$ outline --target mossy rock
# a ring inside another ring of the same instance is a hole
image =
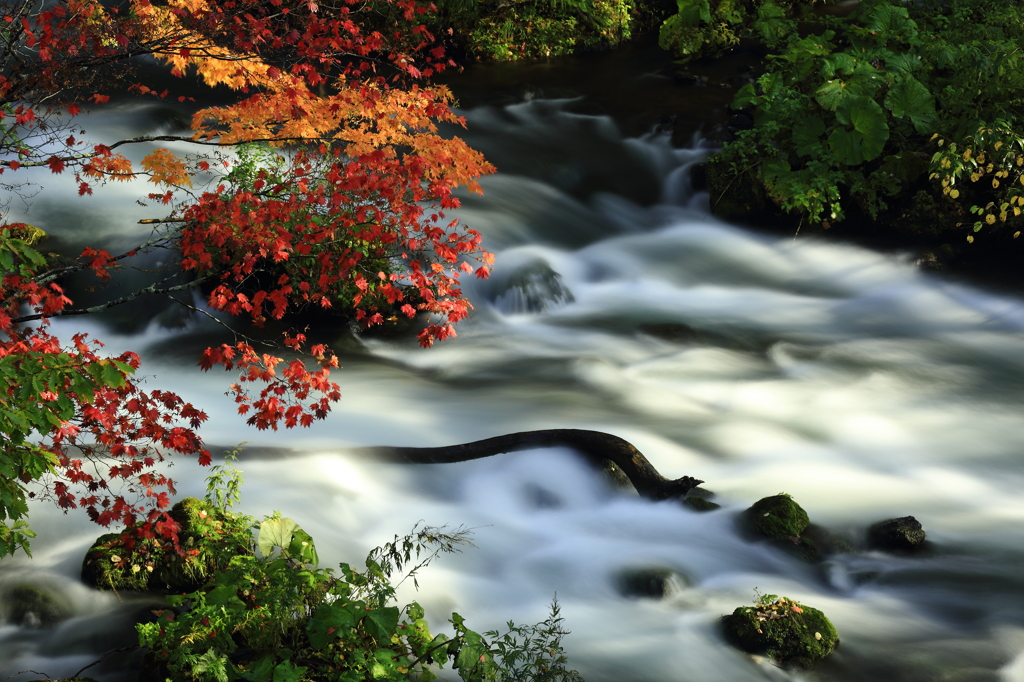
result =
[[[782,493],[774,496],[762,498],[744,512],[744,517],[751,529],[758,537],[775,540],[788,540],[799,539],[809,524],[809,518],[805,510],[788,495]]]
[[[176,503],[168,514],[180,525],[179,543],[184,552],[184,557],[175,551],[171,543],[156,539],[131,537],[130,533],[102,535],[87,552],[82,567],[82,581],[99,589],[138,591],[157,590],[173,592],[191,592],[202,586],[217,569],[216,557],[245,552],[249,548],[234,541],[236,527],[233,516],[226,515],[214,506],[191,496]],[[231,543],[235,545],[225,552],[224,544]]]
[[[771,595],[752,606],[739,607],[730,615],[723,616],[722,621],[726,637],[731,644],[748,653],[767,656],[788,667],[808,668],[832,652],[839,642],[838,635],[833,625],[820,610],[799,604],[784,597],[771,599]]]
[[[694,511],[701,512],[713,511],[721,508],[722,506],[701,496],[690,494],[682,500],[682,504]]]
[[[4,620],[23,627],[50,627],[73,616],[73,609],[59,594],[38,585],[22,584],[5,589],[0,596]]]

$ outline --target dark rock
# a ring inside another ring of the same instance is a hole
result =
[[[787,599],[768,595],[752,606],[739,607],[730,615],[723,616],[722,621],[726,637],[731,644],[748,653],[767,656],[788,667],[807,668],[833,651],[840,641],[833,625],[821,611]]]
[[[5,621],[24,627],[49,627],[72,616],[72,608],[61,597],[60,593],[55,593],[39,585],[24,584],[6,588],[0,596],[0,604]]]
[[[852,541],[821,526],[812,523],[804,530],[803,537],[810,541],[819,549],[821,553],[827,556],[848,553],[856,551]]]
[[[630,598],[647,598],[662,599],[688,584],[686,578],[676,571],[666,568],[631,568],[619,572],[615,577],[616,588],[622,596]]]
[[[907,517],[895,518],[873,524],[867,531],[867,541],[870,548],[888,551],[907,552],[915,551],[921,548],[926,538],[926,534],[921,525],[912,515]]]

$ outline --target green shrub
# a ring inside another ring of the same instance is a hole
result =
[[[177,682],[223,682],[242,679],[256,682],[400,680],[435,680],[434,670],[450,664],[466,682],[535,680],[581,682],[579,675],[568,668],[560,640],[565,635],[556,600],[546,622],[520,628],[509,622],[509,632],[479,634],[467,628],[461,615],[451,614],[454,636],[431,635],[423,608],[414,601],[401,607],[396,600],[396,585],[415,576],[439,554],[453,552],[468,544],[467,531],[423,527],[371,551],[361,571],[343,562],[337,571],[318,568],[319,558],[312,538],[293,521],[274,513],[258,524],[228,509],[238,498],[240,471],[226,467],[215,467],[206,499],[235,521],[233,543],[219,544],[210,550],[223,552],[216,564],[221,567],[200,590],[166,596],[167,609],[155,612],[156,620],[137,626],[140,644],[149,647],[143,673],[146,679],[168,679]]]
[[[444,27],[451,28],[453,35],[467,36],[464,48],[472,54],[485,59],[510,60],[564,55],[579,49],[601,49],[616,45],[631,37],[635,4],[633,0],[530,0],[514,3],[489,3],[461,0],[445,0],[437,2],[439,33],[445,33]]]
[[[934,204],[934,214],[921,221],[938,223],[941,230],[979,231],[991,225],[1019,229],[1024,202],[1022,171],[1024,164],[1024,8],[1015,3],[991,4],[982,0],[928,0],[907,4],[894,0],[864,0],[849,17],[816,17],[799,32],[792,23],[781,45],[767,59],[765,74],[738,92],[732,108],[752,110],[754,125],[725,146],[717,165],[719,186],[759,185],[780,210],[827,227],[853,214],[875,221],[885,212],[888,219],[917,220],[914,212]],[[935,202],[919,201],[922,191],[935,197]],[[759,20],[750,29],[756,34]]]

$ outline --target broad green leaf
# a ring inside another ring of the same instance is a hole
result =
[[[257,540],[258,548],[263,556],[268,557],[272,555],[274,547],[286,548],[290,546],[293,533],[300,528],[297,523],[288,518],[268,518],[261,523]]]
[[[880,34],[884,37],[891,36],[905,40],[910,37],[916,35],[916,24],[909,17],[906,7],[899,7],[887,4],[883,4],[875,8],[867,27],[869,31]]]
[[[334,602],[322,604],[318,607],[313,616],[308,622],[306,628],[310,642],[314,648],[324,649],[336,638],[341,634],[346,634],[349,628],[353,627],[357,621],[351,609],[352,604]]]
[[[915,54],[894,54],[885,58],[885,65],[887,70],[891,73],[897,75],[905,76],[919,70],[924,66],[920,56]]]
[[[296,527],[292,534],[291,542],[288,547],[288,552],[291,557],[296,558],[306,564],[318,565],[319,559],[312,539],[310,535],[301,529]]]
[[[399,616],[399,609],[396,607],[382,607],[367,612],[363,621],[363,625],[366,631],[376,639],[383,642],[388,641],[395,631],[397,627]]]
[[[739,90],[730,106],[734,109],[741,109],[756,101],[759,97],[753,84],[751,83],[747,83]]]
[[[275,666],[273,677],[273,682],[300,682],[304,679],[304,675],[307,670],[305,666],[298,666],[289,661],[284,661]]]
[[[824,108],[830,111],[835,111],[840,104],[847,98],[854,96],[854,93],[848,91],[845,81],[837,79],[828,81],[817,89],[815,96],[817,102]]]
[[[710,22],[710,9],[708,5],[708,0],[678,0],[677,2],[679,21],[683,26],[690,27],[698,27],[704,16],[709,16],[706,21]]]
[[[244,606],[244,602],[239,599],[237,595],[237,588],[233,585],[219,585],[211,590],[206,596],[206,603],[209,605],[225,605]]]
[[[919,133],[928,133],[936,119],[935,98],[924,85],[912,77],[907,77],[891,87],[884,101],[885,106],[897,117],[909,119]]]
[[[820,136],[825,130],[825,125],[821,118],[817,116],[810,115],[802,117],[797,120],[793,128],[792,137],[794,145],[795,151],[802,156],[811,156],[817,148],[821,141]]]
[[[839,75],[848,75],[852,73],[856,67],[857,61],[853,56],[845,52],[839,52],[823,59],[820,74],[824,79],[831,79]]]
[[[852,97],[843,101],[836,109],[836,117],[839,123],[852,126],[853,130],[838,127],[830,134],[828,142],[837,160],[848,165],[854,165],[876,158],[881,152],[889,136],[885,113],[877,102],[867,97]]]

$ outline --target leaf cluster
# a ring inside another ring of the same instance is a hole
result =
[[[196,682],[337,680],[342,681],[435,679],[434,671],[449,664],[468,682],[535,680],[581,680],[578,674],[565,668],[566,661],[560,642],[565,634],[556,600],[550,618],[536,626],[519,627],[510,622],[508,634],[487,633],[494,643],[467,627],[462,617],[452,613],[453,637],[431,634],[422,606],[414,602],[399,607],[395,588],[440,554],[456,552],[469,543],[467,530],[421,527],[370,552],[362,571],[343,562],[337,571],[321,568],[313,539],[294,522],[275,513],[259,523],[227,509],[236,498],[241,473],[225,464],[209,478],[208,501],[221,501],[235,537],[208,550],[222,553],[214,563],[221,567],[200,590],[166,597],[167,608],[155,612],[155,621],[138,625],[140,643],[148,648],[146,674]]]
[[[922,190],[934,194],[947,215],[960,219],[969,211],[981,217],[973,227],[1009,222],[1019,215],[1018,167],[1022,79],[1024,75],[1024,10],[1012,2],[995,9],[980,0],[955,0],[906,4],[887,0],[866,0],[848,17],[817,17],[809,24],[811,31],[792,31],[770,57],[764,74],[738,92],[732,107],[752,112],[753,127],[740,133],[722,149],[732,176],[745,176],[764,188],[769,198],[782,209],[827,226],[845,218],[850,210],[874,220],[887,210],[908,210],[909,198]]]
[[[479,58],[499,60],[546,57],[568,54],[578,49],[598,49],[618,44],[631,37],[636,4],[633,0],[521,0],[517,2],[467,2],[463,0],[442,0],[436,3],[438,10],[438,34],[450,32],[458,47]]]

